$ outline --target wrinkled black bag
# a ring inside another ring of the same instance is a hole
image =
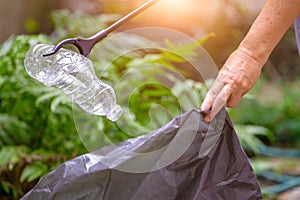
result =
[[[246,155],[242,149],[233,127],[227,114],[220,131],[216,130],[203,121],[200,113],[195,109],[174,119],[163,127],[146,135],[125,141],[116,146],[112,145],[101,149],[95,152],[83,155],[66,162],[42,178],[37,185],[21,199],[26,200],[37,200],[56,199],[67,200],[71,199],[102,200],[217,200],[251,200],[262,199],[259,185]],[[177,139],[172,148],[178,149],[182,146],[187,146],[181,154],[177,152],[168,154],[166,146],[176,139]],[[143,153],[151,152],[164,149],[159,156],[154,159],[143,155]],[[178,159],[166,165],[164,161],[169,159],[174,154],[180,155]],[[139,169],[139,166],[148,166],[149,159],[149,169]],[[141,160],[137,159],[138,155],[142,155]],[[165,155],[167,155],[164,159],[160,159]],[[134,152],[139,154],[130,154]]]

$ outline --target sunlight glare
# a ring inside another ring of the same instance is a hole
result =
[[[161,0],[161,6],[165,8],[164,9],[172,10],[175,11],[179,11],[183,9],[187,3],[187,1],[181,0]]]

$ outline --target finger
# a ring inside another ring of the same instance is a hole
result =
[[[210,122],[212,118],[211,117],[211,113],[207,115],[202,119],[206,122],[209,123]]]
[[[215,100],[212,106],[211,119],[215,117],[219,112],[221,109],[227,105],[227,102],[232,93],[233,90],[232,87],[228,84],[224,86],[215,99]]]
[[[202,103],[201,108],[201,110],[210,110],[213,104],[215,99],[218,94],[222,89],[224,85],[223,82],[219,76],[218,76],[216,80],[215,81],[212,86],[207,93],[205,98]]]
[[[234,91],[229,98],[227,102],[227,106],[231,108],[233,108],[237,106],[241,99],[244,94],[245,93],[241,90],[237,90],[239,91]]]
[[[200,110],[200,112],[203,118],[203,121],[208,122],[210,122],[210,118],[211,112],[210,110]]]
[[[203,119],[205,122],[209,123],[212,119],[212,113],[210,113],[206,115]]]

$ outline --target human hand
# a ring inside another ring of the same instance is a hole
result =
[[[242,96],[246,94],[255,84],[261,74],[261,70],[265,62],[258,59],[255,55],[245,48],[239,47],[236,51],[232,53],[219,72],[217,77],[211,88],[209,90],[201,106],[201,110],[211,110],[211,114],[207,115],[204,119],[204,121],[208,122],[225,106],[233,108],[237,106]]]

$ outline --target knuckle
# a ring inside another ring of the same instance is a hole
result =
[[[240,84],[241,89],[244,91],[249,89],[250,85],[250,83],[245,81],[242,81]]]

